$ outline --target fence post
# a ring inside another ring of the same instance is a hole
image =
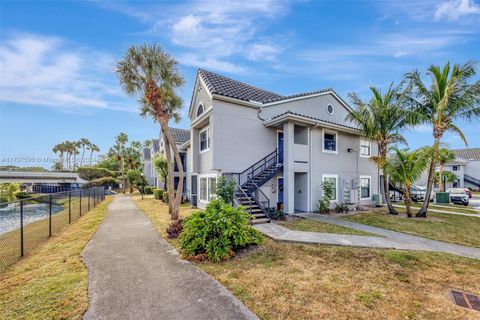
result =
[[[68,214],[69,220],[69,224],[71,224],[71,191],[69,191],[69,209]]]
[[[20,251],[22,258],[24,255],[24,219],[23,204],[23,200],[21,200],[20,203],[20,241],[21,253]]]
[[[52,194],[50,194],[49,197],[49,237],[51,237],[52,233]]]
[[[79,193],[79,201],[80,199],[79,204],[79,215],[81,218],[82,212],[82,191],[80,188]]]

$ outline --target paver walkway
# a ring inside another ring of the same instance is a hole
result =
[[[273,223],[254,225],[257,229],[273,239],[281,241],[338,245],[380,248],[390,248],[399,249],[444,252],[470,258],[480,259],[480,249],[471,247],[453,244],[424,238],[403,233],[370,226],[311,213],[294,214],[301,217],[346,227],[357,230],[379,235],[380,237],[337,234],[299,231],[291,230],[282,226]]]
[[[99,229],[84,251],[83,257],[89,272],[89,295],[90,305],[83,319],[193,319],[197,320],[208,319],[257,319],[255,315],[250,311],[224,287],[211,277],[190,263],[179,258],[177,252],[158,233],[150,222],[138,209],[129,196],[117,196],[108,208],[108,212]]]

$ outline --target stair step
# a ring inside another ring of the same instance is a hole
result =
[[[251,215],[257,219],[262,218],[268,218],[265,214],[261,213],[254,213]]]
[[[269,223],[271,221],[267,218],[261,218],[259,219],[252,219],[251,223],[252,221],[252,224],[256,225],[255,224]]]

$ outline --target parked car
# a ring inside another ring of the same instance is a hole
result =
[[[411,188],[412,200],[416,202],[419,202],[424,201],[426,192],[426,186],[412,186]],[[433,189],[430,194],[429,200],[432,201],[434,200],[434,194]]]
[[[466,206],[469,204],[469,196],[465,191],[464,189],[460,188],[452,188],[447,190],[450,194],[450,201],[455,204],[460,204]]]
[[[464,189],[467,194],[469,198],[472,198],[472,191],[469,189],[466,188]]]

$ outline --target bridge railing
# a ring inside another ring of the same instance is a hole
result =
[[[15,201],[0,204],[0,272],[3,272],[8,266],[27,254],[45,240],[61,230],[65,226],[72,223],[93,208],[105,198],[104,187],[94,187],[94,188],[74,190],[65,192],[53,193]]]

